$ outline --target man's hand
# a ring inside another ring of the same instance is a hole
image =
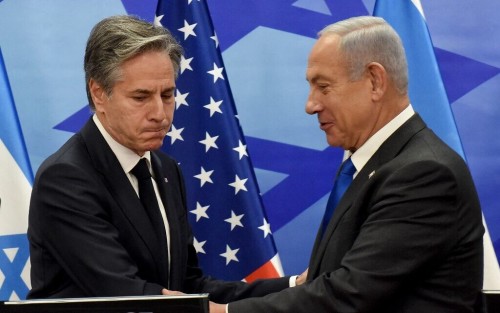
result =
[[[226,313],[226,304],[218,304],[210,301],[209,304],[209,312],[212,313]]]
[[[308,267],[305,271],[296,278],[296,285],[298,286],[304,283],[306,280],[308,272]]]
[[[166,289],[162,289],[162,295],[167,295],[174,296],[183,295],[185,294],[179,291],[175,291]]]

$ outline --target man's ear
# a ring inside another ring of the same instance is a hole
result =
[[[380,100],[386,92],[388,85],[388,80],[387,73],[385,69],[381,64],[376,62],[373,62],[368,64],[367,68],[371,84],[372,90],[371,89],[373,100]]]
[[[103,104],[107,101],[107,97],[106,93],[99,83],[97,83],[94,79],[90,79],[88,84],[90,93],[97,112],[102,112],[103,110]]]

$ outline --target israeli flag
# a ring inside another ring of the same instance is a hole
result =
[[[28,210],[33,176],[19,122],[2,54],[0,48],[0,300],[16,300],[25,298],[30,287],[29,276],[30,267],[29,258],[29,247],[26,235],[28,223]]]
[[[373,15],[384,18],[397,32],[403,41],[407,58],[409,70],[409,95],[413,106],[420,114],[431,129],[443,140],[465,159],[465,155],[461,143],[455,122],[440,73],[433,46],[426,22],[422,5],[419,0],[403,0],[399,1],[387,0],[377,0]],[[500,290],[500,269],[486,225],[483,219],[486,231],[484,238],[484,277],[483,290]]]

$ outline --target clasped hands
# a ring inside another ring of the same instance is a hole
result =
[[[209,312],[212,313],[226,313],[226,304],[220,304],[210,301],[209,304]],[[306,280],[308,272],[308,268],[304,272],[296,277],[296,286],[302,285]],[[184,293],[178,291],[174,291],[165,289],[163,289],[162,292],[163,295],[169,295],[173,296],[178,295],[183,295]]]

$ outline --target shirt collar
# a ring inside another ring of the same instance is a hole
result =
[[[416,113],[410,103],[407,108],[406,108],[388,123],[367,140],[364,144],[351,155],[351,151],[344,151],[344,160],[350,156],[354,165],[356,168],[356,174],[361,170],[384,142],[400,127]]]
[[[108,133],[100,121],[94,113],[93,120],[102,135],[117,158],[121,166],[125,173],[129,173],[135,166],[141,158],[146,158],[148,162],[148,166],[151,172],[151,156],[150,151],[146,151],[144,155],[141,157],[135,153],[135,152],[119,143]]]

